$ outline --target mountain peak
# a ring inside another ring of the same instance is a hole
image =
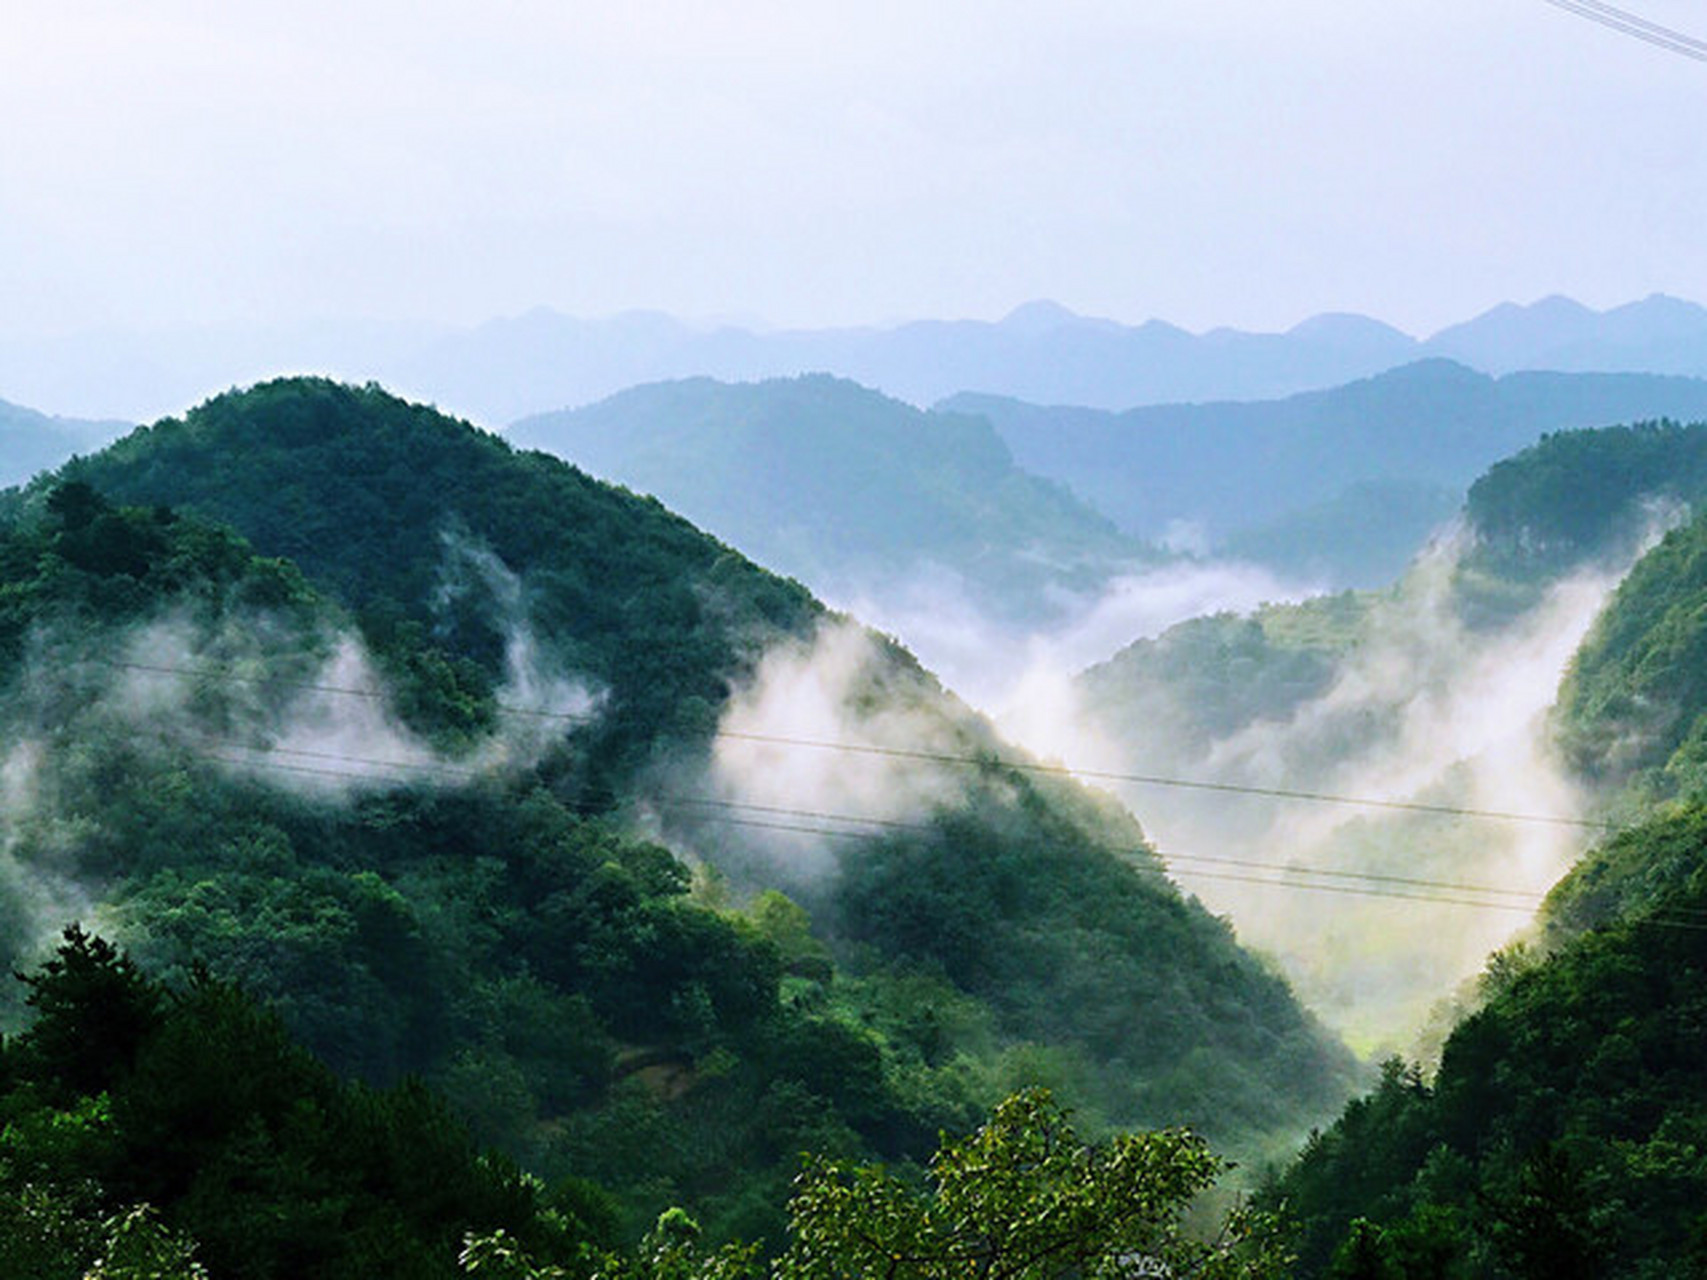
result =
[[[997,323],[1001,328],[1027,335],[1036,335],[1072,325],[1081,321],[1082,317],[1059,303],[1046,299],[1040,299],[1026,302],[1014,308]]]

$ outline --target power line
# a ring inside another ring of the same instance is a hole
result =
[[[1162,865],[1147,865],[1134,859],[1126,862],[1135,872],[1165,877],[1169,870],[1193,879],[1228,882],[1299,891],[1425,903],[1534,915],[1546,894],[1493,886],[1235,858],[1144,849],[1123,852],[1153,857]],[[649,803],[714,809],[706,820],[737,827],[865,841],[877,839],[880,833],[869,828],[937,834],[939,829],[928,823],[809,810],[708,797],[667,795],[649,797]],[[238,766],[267,768],[294,774],[358,781],[376,781],[372,773],[313,765],[293,765],[270,757],[280,755],[445,776],[462,782],[478,775],[478,771],[436,763],[388,760],[293,748],[244,748],[249,754],[235,758],[212,750],[199,752],[204,758]],[[1643,926],[1707,931],[1707,911],[1673,906],[1650,916],[1630,918]],[[1272,873],[1266,876],[1211,870],[1183,864],[1236,867]],[[757,819],[734,816],[741,811],[768,815]]]
[[[1673,53],[1699,61],[1707,61],[1707,42],[1653,22],[1634,13],[1597,0],[1543,0],[1548,4]]]
[[[1365,887],[1306,882],[1225,872],[1187,871],[1192,878],[1241,883],[1281,889],[1454,906],[1506,912],[1532,916],[1541,903],[1541,894],[1531,906],[1459,897],[1435,893],[1416,893],[1380,887]],[[767,820],[722,816],[710,820],[734,826],[859,840],[873,840],[873,833]],[[1707,931],[1707,914],[1683,908],[1669,908],[1665,913],[1642,917],[1631,917],[1631,922],[1646,926]],[[1130,864],[1137,873],[1165,877],[1165,868]],[[1169,866],[1190,856],[1156,853]],[[1262,864],[1282,873],[1296,870]],[[1475,890],[1493,893],[1516,893],[1508,890]],[[1368,876],[1374,881],[1385,877]],[[1350,875],[1356,873],[1320,873]]]
[[[934,763],[974,769],[1002,768],[1029,774],[1287,800],[1430,815],[1561,826],[1589,830],[1616,831],[1616,823],[1563,815],[1526,813],[1246,784],[1084,768],[992,756],[967,755],[729,730],[715,730],[711,736],[716,739]],[[111,660],[108,665],[123,669],[190,678],[257,685],[272,684],[318,692],[378,698],[379,692],[295,680],[240,676],[221,671]],[[518,707],[499,703],[499,711],[584,725],[599,719],[596,713]]]
[[[1332,793],[1145,774],[1120,772],[1032,762],[778,736],[719,729],[716,738],[873,755],[978,768],[1000,767],[1022,772],[1161,787],[1294,800],[1446,816],[1612,830],[1617,824],[1569,816],[1510,812],[1471,807],[1352,796]]]
[[[1161,867],[1130,862],[1136,871],[1158,874],[1171,870],[1188,877],[1290,889],[1443,904],[1533,914],[1545,896],[1537,892],[1493,886],[1254,860],[1143,849],[1136,851],[1159,859]],[[650,804],[713,810],[706,820],[731,826],[842,839],[872,840],[882,831],[901,830],[935,835],[939,829],[928,823],[743,802],[715,797],[666,794],[648,797]],[[371,768],[441,775],[461,782],[477,776],[477,771],[425,762],[390,760],[294,748],[249,748],[246,755],[234,756],[212,751],[200,752],[206,758],[231,765],[275,769],[293,774],[375,782]],[[299,765],[277,760],[276,756],[358,765],[362,770],[340,770],[321,765]],[[1199,866],[1233,867],[1270,873],[1266,876],[1203,869]],[[738,813],[758,813],[765,817],[738,817]]]

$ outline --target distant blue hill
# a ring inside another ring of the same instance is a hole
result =
[[[41,472],[59,467],[75,454],[90,451],[110,442],[131,429],[132,424],[115,421],[91,421],[53,417],[0,399],[0,489],[20,484]]]
[[[1245,551],[1271,565],[1322,576],[1335,585],[1369,585],[1390,579],[1453,502],[1488,465],[1529,445],[1546,432],[1661,418],[1707,420],[1707,380],[1642,374],[1521,373],[1494,378],[1445,359],[1428,359],[1330,390],[1310,392],[1272,401],[1153,406],[1116,413],[1090,408],[1040,406],[992,396],[962,394],[938,407],[984,416],[994,424],[1022,468],[1060,481],[1136,538],[1161,539],[1188,525],[1214,547]]]
[[[701,376],[744,382],[827,370],[921,406],[962,391],[1115,410],[1156,403],[1272,399],[1365,378],[1425,357],[1441,355],[1492,375],[1528,369],[1707,375],[1707,309],[1660,294],[1602,313],[1556,296],[1525,306],[1506,303],[1422,341],[1368,316],[1334,313],[1313,316],[1283,332],[1259,333],[1219,327],[1197,334],[1157,319],[1134,325],[1084,316],[1051,301],[1031,301],[996,321],[926,319],[883,326],[774,330],[751,324],[693,324],[659,312],[633,312],[597,319],[575,318],[543,307],[460,330],[409,323],[337,321],[147,332],[114,331],[0,340],[0,388],[29,403],[83,416],[145,418],[181,411],[211,392],[292,371],[324,373],[346,381],[380,380],[495,427],[527,415],[590,404],[636,384]]]
[[[1099,588],[1110,575],[1157,557],[1057,483],[1022,471],[990,424],[978,416],[921,410],[844,379],[811,375],[735,385],[702,378],[638,386],[586,408],[524,419],[505,432],[513,443],[554,453],[599,476],[653,496],[762,563],[843,598],[924,574],[946,572],[980,606],[999,615],[1035,616],[1052,597]]]

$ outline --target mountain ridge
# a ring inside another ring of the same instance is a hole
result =
[[[1131,323],[1080,315],[1047,299],[1021,303],[999,320],[925,320],[816,328],[769,328],[755,323],[696,323],[651,310],[585,319],[544,306],[462,327],[401,322],[144,333],[107,332],[0,341],[0,387],[27,401],[90,417],[150,418],[180,410],[218,388],[246,384],[282,369],[315,371],[350,380],[376,379],[494,426],[537,413],[587,405],[634,384],[702,375],[737,381],[829,370],[922,406],[964,390],[1119,411],[1145,404],[1271,398],[1342,383],[1430,355],[1449,356],[1496,375],[1525,367],[1707,375],[1707,321],[1696,304],[1658,295],[1602,311],[1571,305],[1505,303],[1420,339],[1377,318],[1338,311],[1305,318],[1281,333],[1218,327],[1196,334],[1159,318]]]

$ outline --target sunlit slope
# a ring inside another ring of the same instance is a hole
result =
[[[910,974],[984,1010],[991,1046],[1037,1044],[1030,1070],[1061,1079],[1110,1119],[1194,1123],[1249,1139],[1289,1127],[1333,1100],[1346,1083],[1349,1060],[1300,1010],[1283,983],[1240,949],[1225,926],[1162,879],[1131,820],[1057,777],[1035,771],[896,647],[826,617],[803,591],[756,568],[657,506],[377,390],[289,380],[218,398],[180,420],[167,420],[78,465],[71,473],[125,502],[167,503],[233,524],[264,554],[286,554],[349,612],[374,648],[414,643],[452,665],[471,663],[512,709],[527,686],[513,671],[519,636],[534,655],[536,684],[568,681],[587,692],[562,749],[537,766],[554,802],[660,834],[674,849],[721,867],[738,899],[775,882],[811,906],[816,929],[860,972]],[[931,1055],[980,1052],[937,998]]]
[[[1277,1189],[1299,1217],[1304,1276],[1328,1274],[1335,1253],[1373,1267],[1432,1256],[1456,1258],[1465,1277],[1501,1276],[1543,1265],[1611,1278],[1696,1273],[1703,1263],[1707,1091],[1701,1072],[1707,965],[1707,819],[1702,808],[1700,725],[1707,703],[1700,677],[1707,587],[1707,518],[1700,514],[1706,428],[1665,425],[1557,435],[1497,466],[1472,490],[1471,509],[1484,533],[1475,580],[1485,599],[1483,574],[1534,579],[1619,554],[1657,518],[1683,519],[1619,583],[1570,665],[1547,729],[1602,816],[1633,824],[1597,840],[1552,890],[1526,943],[1495,955],[1478,983],[1476,1010],[1451,1032],[1433,1080],[1397,1071],[1308,1148]]]
[[[1610,594],[1647,542],[1706,495],[1707,428],[1653,424],[1553,434],[1492,468],[1472,486],[1461,529],[1427,553],[1393,587],[1191,622],[1123,651],[1079,678],[1083,740],[1106,769],[1210,782],[1231,792],[1132,787],[1125,798],[1143,812],[1164,853],[1180,851],[1174,870],[1280,957],[1315,1006],[1363,1044],[1403,1047],[1454,979],[1471,975],[1591,841],[1608,781],[1645,767],[1656,786],[1679,786],[1657,773],[1691,732],[1690,689],[1691,535],[1678,533],[1638,567],[1617,598]],[[1332,800],[1287,799],[1282,792],[1306,792]],[[1237,878],[1283,879],[1271,888]],[[1685,751],[1671,773],[1688,770]]]
[[[515,443],[546,449],[602,477],[652,495],[765,564],[842,597],[934,575],[959,585],[978,606],[1000,615],[1048,613],[1051,593],[1094,590],[1111,572],[1156,555],[1116,530],[1112,522],[1053,483],[1019,469],[988,421],[972,415],[922,411],[849,381],[818,375],[738,385],[699,379],[637,387],[585,408],[523,419],[505,433]]]

